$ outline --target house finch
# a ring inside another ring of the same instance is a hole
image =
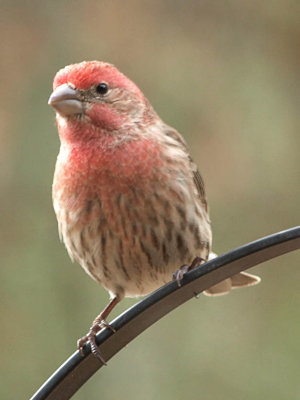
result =
[[[77,342],[80,350],[86,341],[90,340],[92,352],[104,363],[95,343],[95,334],[107,324],[106,319],[111,310],[124,296],[131,297],[146,295],[171,280],[174,273],[179,283],[184,271],[209,258],[211,247],[211,229],[203,181],[190,155],[185,142],[179,133],[161,120],[138,87],[112,65],[104,62],[92,61],[70,65],[58,71],[55,77],[49,103],[56,110],[56,118],[61,145],[56,165],[53,187],[53,203],[58,222],[60,236],[64,243],[72,260],[76,260],[92,278],[109,291],[111,300],[106,308],[94,321],[89,333]],[[258,282],[259,278],[249,274],[241,273],[207,290],[206,295],[217,295],[229,292],[232,287],[248,286]]]

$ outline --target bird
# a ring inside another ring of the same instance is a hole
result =
[[[115,306],[125,297],[135,297],[147,295],[173,279],[180,283],[185,272],[215,256],[212,250],[212,233],[204,182],[182,136],[173,128],[164,123],[137,85],[110,63],[99,61],[84,61],[61,68],[54,77],[53,90],[48,102],[56,111],[56,122],[61,145],[55,168],[52,190],[53,204],[58,223],[59,236],[64,243],[71,259],[78,262],[88,275],[108,291],[110,296],[110,302],[95,319],[87,334],[76,343],[82,355],[84,346],[89,340],[92,353],[105,365],[105,361],[96,345],[95,334],[105,327],[111,328],[107,321],[107,317]],[[228,293],[233,288],[250,286],[260,282],[260,277],[242,272],[204,291],[205,295],[214,296]]]

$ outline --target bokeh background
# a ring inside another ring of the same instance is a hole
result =
[[[108,294],[88,277],[78,265],[72,264],[58,238],[56,221],[51,202],[51,184],[59,143],[54,121],[54,112],[47,104],[55,71],[67,64],[84,60],[100,59],[113,63],[140,86],[162,118],[184,135],[205,179],[214,231],[214,250],[219,254],[258,238],[299,224],[300,177],[299,158],[300,139],[299,130],[299,8],[296,1],[228,0],[224,2],[208,0],[145,0],[29,1],[1,1],[0,32],[1,36],[0,183],[1,218],[0,229],[0,330],[1,340],[0,399],[25,399],[30,397],[42,383],[75,348],[76,340],[86,332],[93,318],[107,302]],[[203,399],[207,400],[300,399],[300,333],[299,311],[300,307],[300,253],[296,252],[253,269],[264,278],[258,287],[233,292],[225,297],[213,299],[201,296],[176,310],[139,337],[97,374],[75,395],[73,399]],[[115,310],[114,317],[137,300],[127,299]]]

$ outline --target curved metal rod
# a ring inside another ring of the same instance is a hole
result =
[[[181,287],[178,287],[177,282],[170,282],[142,300],[111,322],[111,326],[115,329],[115,333],[106,328],[97,334],[97,343],[105,360],[108,360],[142,332],[172,310],[206,289],[231,276],[256,265],[289,252],[300,249],[300,225],[293,228],[268,236],[245,245],[222,255],[202,265],[187,273],[183,278]],[[84,349],[85,356],[83,358],[77,350],[42,386],[33,396],[30,400],[63,400],[68,399],[103,365],[90,353],[90,347],[87,343]]]

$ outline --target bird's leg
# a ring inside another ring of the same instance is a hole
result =
[[[118,296],[115,296],[109,303],[105,308],[95,319],[88,333],[77,341],[77,346],[82,356],[83,354],[83,347],[89,340],[91,347],[91,351],[95,357],[101,361],[105,365],[107,365],[101,354],[96,343],[95,336],[98,332],[104,328],[110,328],[115,333],[115,329],[109,325],[106,321],[106,319],[110,313],[120,300]]]
[[[202,258],[197,256],[197,258],[196,256],[190,265],[188,265],[186,264],[181,266],[177,271],[173,273],[172,278],[172,279],[177,281],[178,287],[182,286],[181,285],[181,281],[184,275],[189,271],[193,269],[197,266],[206,261],[206,260]]]

